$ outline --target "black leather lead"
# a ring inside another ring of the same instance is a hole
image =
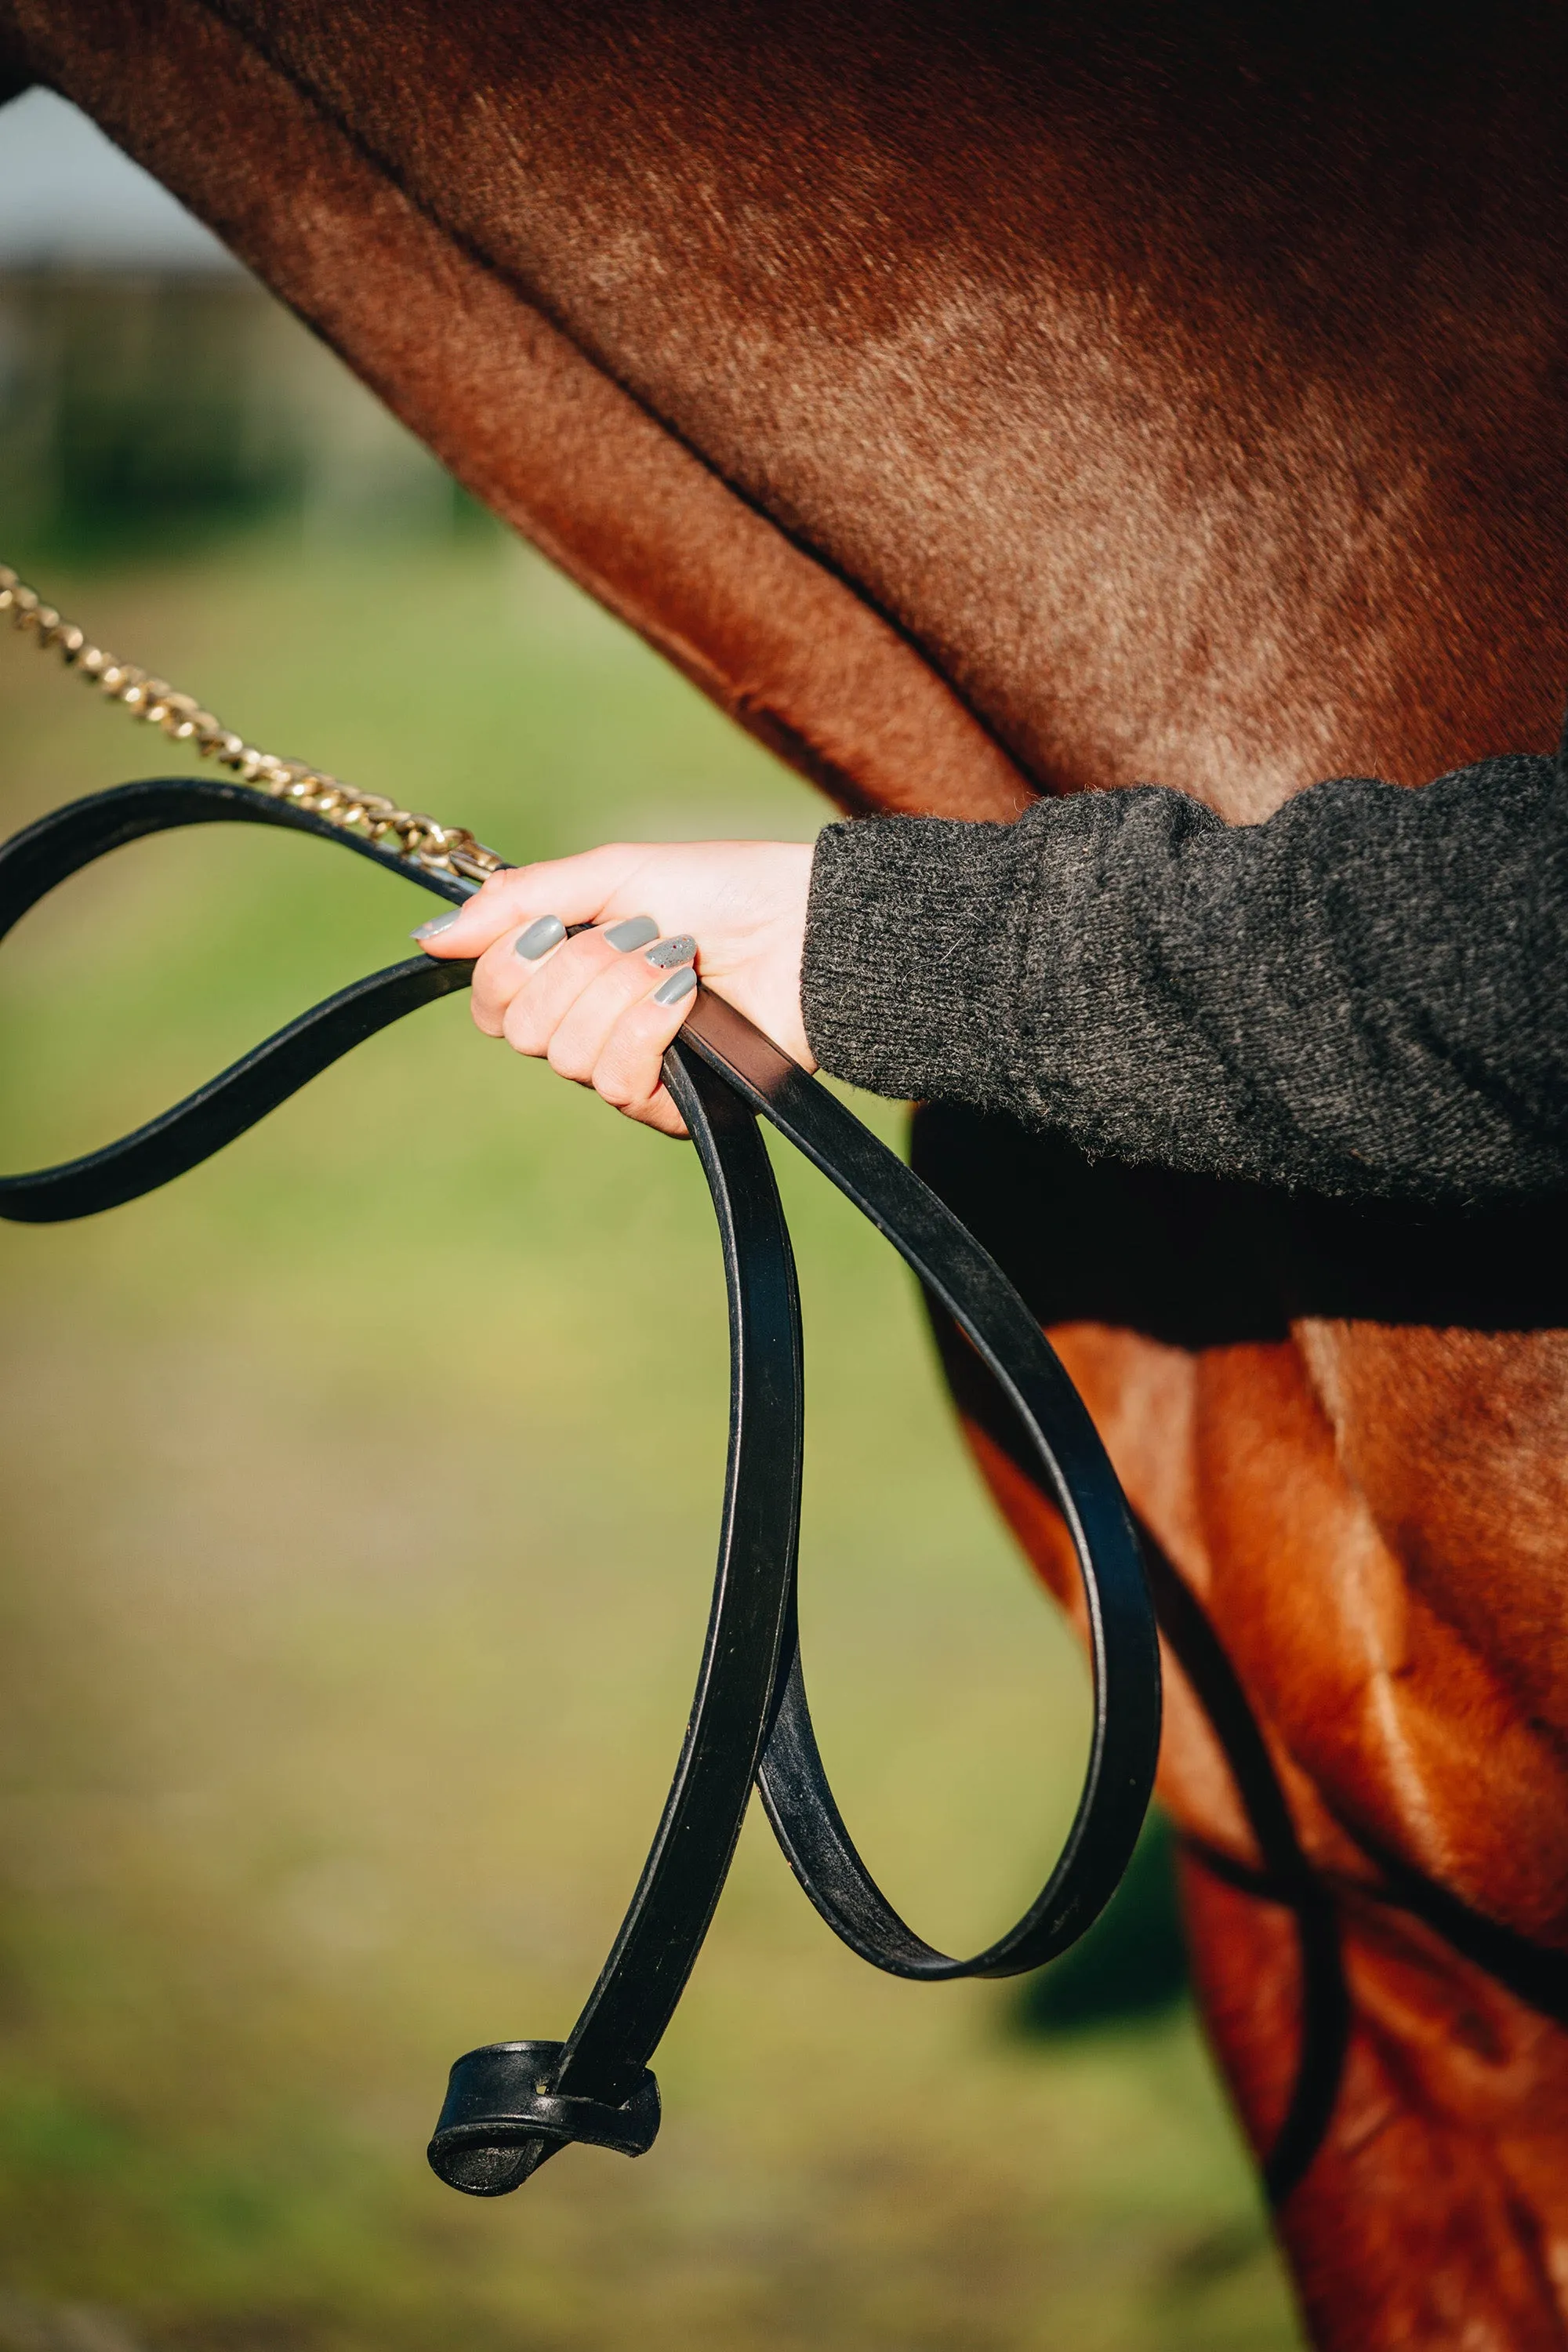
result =
[[[722,1246],[731,1325],[731,1433],[719,1555],[708,1633],[689,1727],[658,1830],[615,1946],[568,2041],[492,2044],[457,2062],[428,2157],[440,2177],[471,2195],[506,2194],[572,2140],[642,2154],[658,2129],[658,2095],[648,2064],[689,1975],[723,1885],[754,1780],[795,1876],[834,1932],[873,1966],[907,1978],[1001,1976],[1033,1969],[1065,1950],[1103,1908],[1131,1853],[1152,1788],[1160,1727],[1159,1662],[1153,1619],[1135,1539],[1116,1479],[1084,1407],[1022,1299],[965,1227],[910,1170],[725,1002],[702,989],[664,1068],[711,1191]],[[811,1722],[798,1647],[795,1604],[804,1391],[800,1318],[792,1250],[758,1119],[766,1118],[877,1226],[963,1329],[1013,1412],[1037,1480],[1061,1509],[1076,1549],[1087,1604],[1095,1711],[1089,1764],[1073,1828],[1047,1886],[1016,1926],[973,1958],[952,1959],[924,1942],[889,1906],[858,1854],[826,1781]],[[318,1005],[167,1113],[101,1150],[58,1167],[0,1180],[0,1216],[34,1223],[79,1217],[135,1199],[201,1163],[365,1037],[470,981],[471,964],[417,957],[369,977]],[[153,832],[216,820],[269,824],[317,834],[457,902],[471,894],[461,880],[436,876],[270,796],[226,782],[153,779],[71,803],[0,846],[0,936],[57,884],[116,847]]]

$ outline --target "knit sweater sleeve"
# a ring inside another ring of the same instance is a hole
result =
[[[896,817],[829,825],[815,854],[804,972],[805,1025],[822,1067],[884,1096],[951,1098],[1066,1130],[1088,1151],[1341,1194],[1474,1202],[1539,1194],[1568,1183],[1568,778],[1551,758],[1515,756],[1487,761],[1415,792],[1359,778],[1315,784],[1258,826],[1230,827],[1182,793],[1149,786],[1040,803],[1010,826]]]

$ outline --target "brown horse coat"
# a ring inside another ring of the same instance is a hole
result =
[[[1568,24],[1546,9],[1023,9],[584,0],[568,14],[393,0],[0,0],[12,79],[55,83],[161,178],[324,334],[468,484],[846,806],[1006,817],[1036,793],[1114,788],[1153,776],[1244,822],[1335,772],[1419,781],[1494,751],[1551,748],[1568,677],[1568,194],[1561,163]],[[1559,2347],[1568,2334],[1568,1641],[1563,1610],[1568,1362],[1543,1223],[1363,1219],[1081,1166],[1056,1149],[950,1116],[921,1148],[1035,1291],[1151,1534],[1172,1654],[1164,1790],[1192,1843],[1187,1889],[1209,2021],[1259,2150],[1276,2143],[1282,2231],[1317,2337],[1334,2347]],[[1059,1534],[982,1429],[975,1440],[1033,1557],[1065,1591]]]

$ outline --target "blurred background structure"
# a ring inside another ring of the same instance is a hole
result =
[[[1154,1831],[1106,1936],[1025,1986],[910,1987],[872,1975],[832,1942],[753,1820],[707,1951],[658,2063],[668,2120],[645,2160],[571,2151],[512,2201],[475,2206],[437,2184],[421,2154],[452,2057],[479,2042],[569,2026],[627,1896],[675,1757],[701,1640],[726,1420],[723,1302],[709,1209],[690,1159],[477,1037],[457,1002],[373,1043],[215,1163],[151,1200],[80,1228],[0,1229],[0,2352],[1280,2352],[1299,2340],[1250,2176],[1184,1998],[1165,1843]],[[251,736],[462,823],[520,858],[629,835],[811,835],[823,804],[473,505],[312,338],[68,107],[37,92],[0,111],[0,552],[106,644],[197,692]],[[784,1152],[778,1161],[802,1262],[811,1393],[803,1619],[824,1749],[870,1859],[918,1924],[970,1948],[1032,1891],[1071,1808],[1088,1713],[1081,1661],[994,1521],[952,1425],[910,1287],[868,1230]],[[401,954],[418,895],[310,842],[206,830],[129,849],[26,919],[0,962],[4,1163],[64,1157],[146,1116],[331,986]],[[190,764],[7,635],[0,644],[0,823],[5,832],[83,790]]]
[[[38,90],[5,109],[0,134],[0,511],[9,533],[64,557],[184,550],[287,515],[307,545],[369,537],[445,540],[469,521],[475,510],[439,467],[300,324],[248,277],[209,233],[62,100]]]

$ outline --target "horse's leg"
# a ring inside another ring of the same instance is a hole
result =
[[[1565,2337],[1561,2245],[1551,2222],[1562,2215],[1561,2153],[1568,2120],[1568,2036],[1418,1925],[1358,1897],[1337,1903],[1352,2025],[1333,2115],[1310,2167],[1285,2200],[1279,2224],[1315,2341],[1363,2352],[1404,2352],[1431,2345],[1559,2352]],[[1300,2044],[1302,1971],[1291,1912],[1229,1882],[1198,1853],[1184,1859],[1182,1883],[1203,2011],[1250,2138],[1262,2157],[1273,2144],[1291,2093]]]
[[[1549,1339],[1291,1327],[1279,1303],[1290,1212],[1111,1168],[991,1120],[930,1109],[917,1122],[916,1159],[1025,1286],[1097,1419],[1144,1530],[1164,1643],[1167,1702],[1160,1789],[1189,1850],[1183,1882],[1200,1997],[1213,2039],[1277,2204],[1279,2228],[1318,2342],[1343,2352],[1418,2345],[1560,2346],[1567,2333],[1568,1971],[1550,1941],[1565,1882],[1556,1754],[1406,1574],[1424,1502],[1412,1489],[1446,1374],[1460,1402],[1475,1391],[1475,1350],[1487,1349],[1492,1387],[1550,1381]],[[963,1346],[943,1349],[970,1441],[1000,1507],[1038,1573],[1070,1612],[1081,1613],[1073,1556],[1059,1517],[1012,1456],[1009,1433]],[[1443,1439],[1448,1481],[1430,1480],[1450,1554],[1464,1559],[1458,1435]],[[1490,1490],[1506,1449],[1498,1430],[1469,1427],[1468,1438]],[[1538,1644],[1528,1664],[1538,1685],[1554,1665],[1553,1644]],[[1518,1852],[1499,1856],[1498,1823],[1526,1827]],[[1233,1268],[1228,1296],[1213,1269],[1205,1229]],[[1381,1543],[1378,1508],[1397,1525],[1399,1558]],[[1546,1493],[1539,1496],[1543,1573],[1551,1559]],[[1528,1444],[1540,1407],[1513,1416]],[[1516,1508],[1510,1557],[1531,1532]]]
[[[1296,1815],[1306,1813],[1308,1845],[1323,1842],[1298,1774],[1269,1767],[1280,1746],[1276,1731],[1234,1713],[1247,1702],[1220,1661],[1218,1693],[1201,1615],[1194,1657],[1190,1588],[1159,1562],[1156,1588],[1166,1625],[1167,1730],[1159,1786],[1184,1837],[1183,1894],[1200,2004],[1252,2147],[1278,2187],[1277,2223],[1316,2342],[1337,2352],[1397,2352],[1440,2344],[1533,2352],[1565,2342],[1563,2144],[1568,2137],[1568,2032],[1382,1894],[1337,1882],[1307,1857]],[[1014,1463],[954,1355],[967,1433],[1006,1518],[1044,1580],[1070,1611],[1078,1603],[1073,1558],[1060,1519]],[[1180,1414],[1188,1381],[1180,1367],[1153,1347],[1142,1381],[1121,1362],[1118,1385]],[[1068,1331],[1053,1335],[1080,1386],[1110,1370],[1103,1334]]]

